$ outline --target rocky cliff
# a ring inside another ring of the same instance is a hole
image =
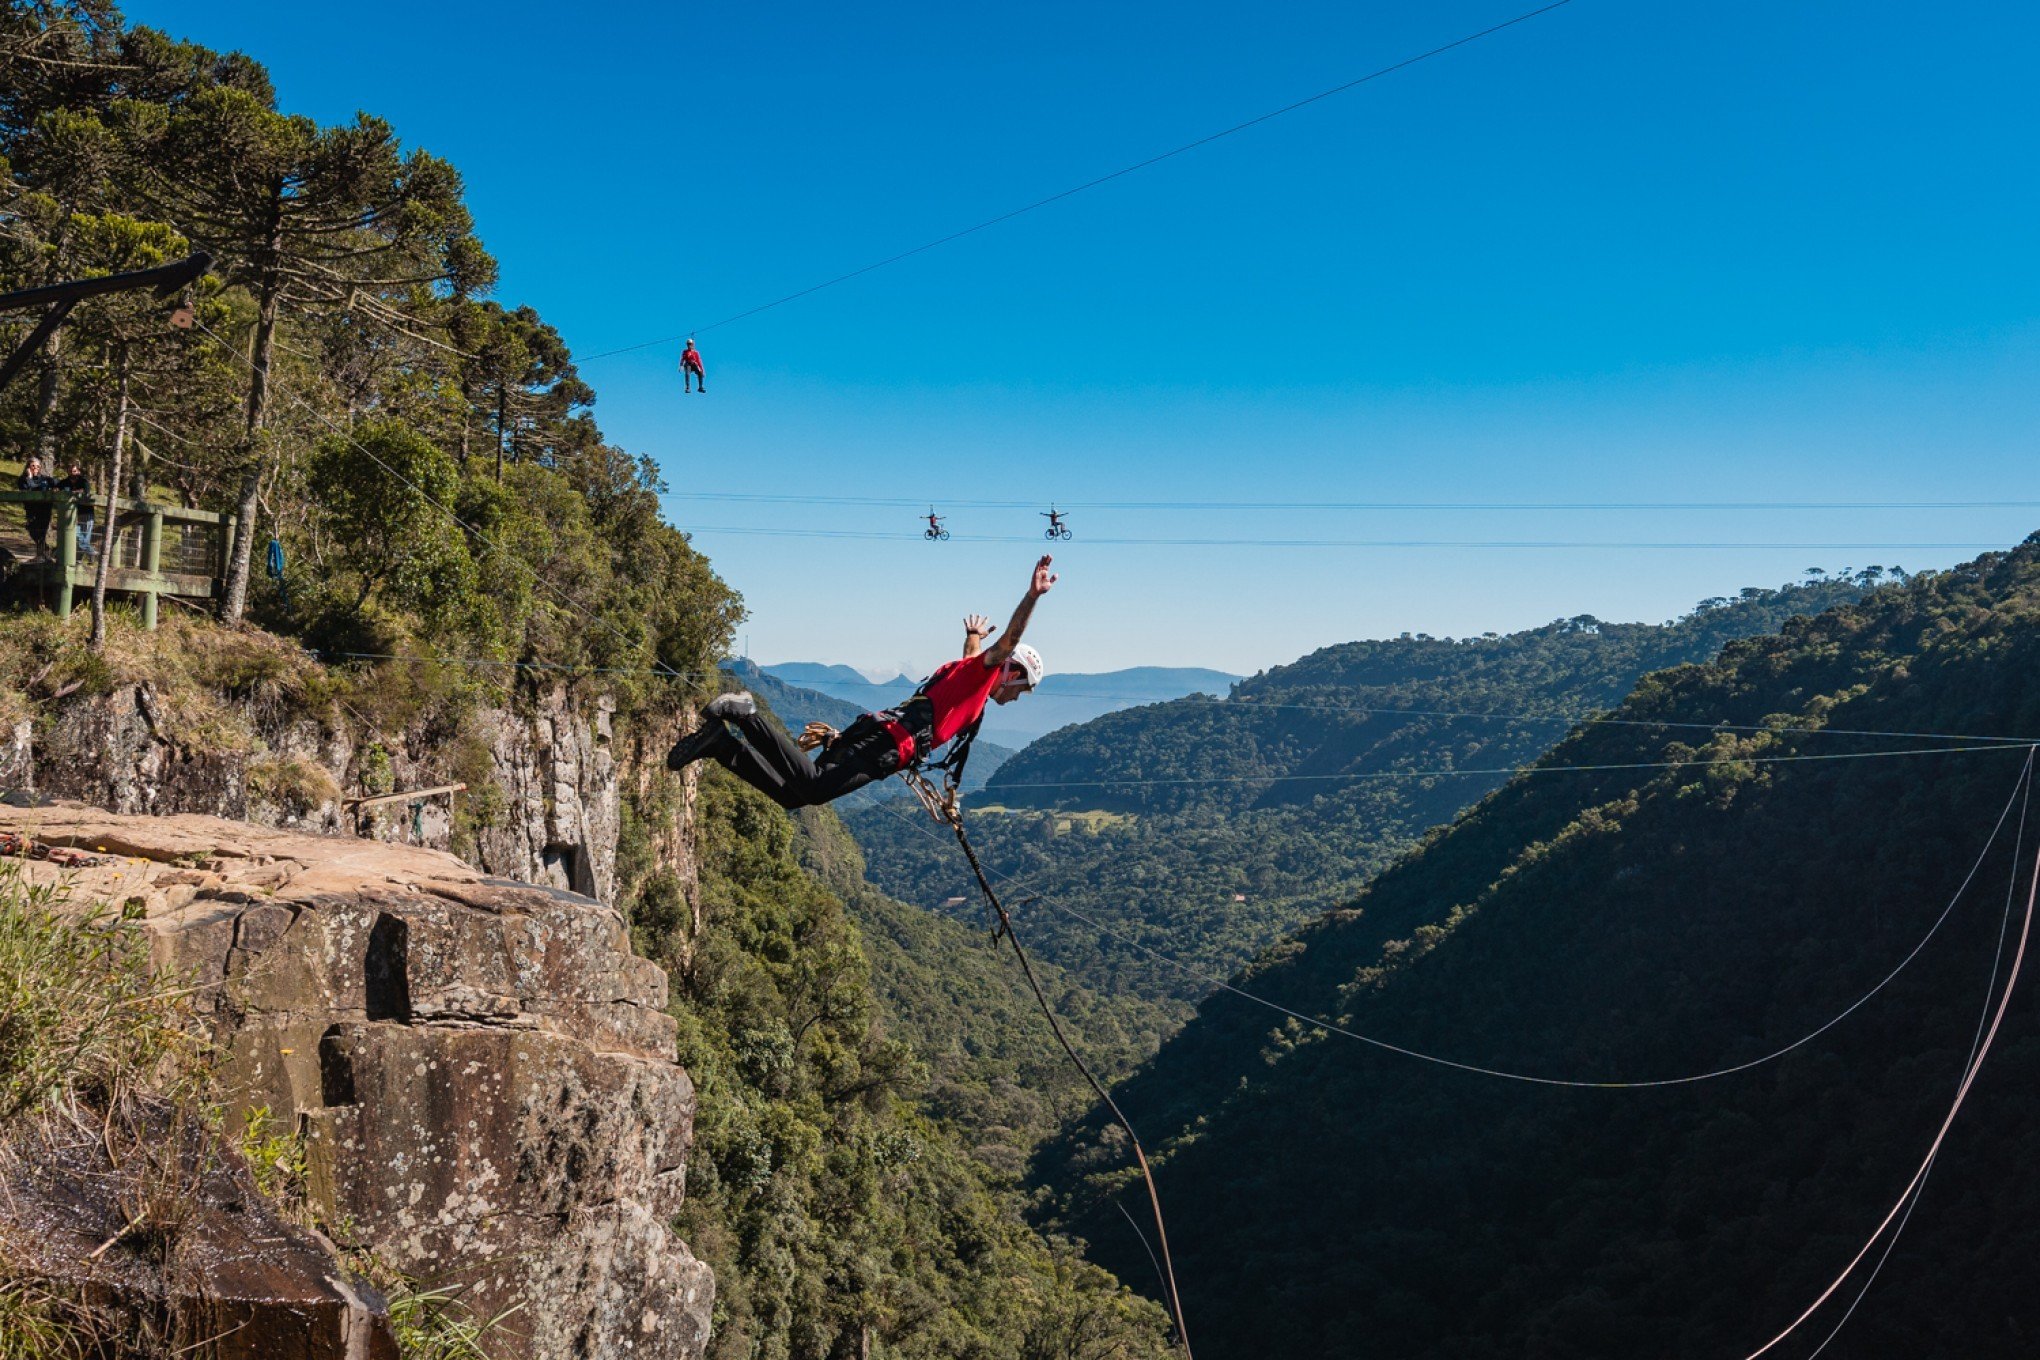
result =
[[[394,724],[399,730],[384,733],[352,707],[241,699],[197,721],[157,684],[137,679],[102,692],[66,698],[0,730],[0,786],[73,799],[122,814],[202,813],[267,825],[448,849],[455,843],[454,798],[472,800],[487,812],[467,819],[462,849],[486,871],[613,901],[620,790],[610,702],[605,696],[579,700],[564,685],[520,694],[512,705],[477,709],[458,738],[429,723]],[[396,793],[460,781],[471,785],[460,793],[353,806],[348,795]]]
[[[258,1106],[293,1113],[308,1142],[312,1207],[337,1237],[428,1283],[453,1287],[480,1317],[507,1316],[491,1347],[498,1357],[697,1357],[705,1350],[713,1279],[667,1226],[683,1197],[695,1095],[676,1055],[663,971],[631,953],[621,916],[565,883],[544,887],[484,873],[441,851],[265,828],[205,815],[131,816],[72,803],[32,809],[0,807],[0,827],[104,858],[70,874],[71,899],[140,907],[155,959],[210,997],[230,1120]],[[30,766],[41,786],[93,785],[128,807],[190,801],[205,789],[226,809],[249,796],[226,762],[180,761],[173,745],[150,736],[148,701],[101,704],[100,743],[53,762],[47,733]],[[570,729],[571,776],[558,727],[529,766],[533,779],[567,789],[575,818],[616,799],[614,762]],[[511,834],[549,836],[563,824],[540,819]],[[358,1338],[352,1348],[295,1354],[367,1354]],[[28,873],[53,878],[56,867],[30,862]],[[592,853],[583,885],[599,885]]]

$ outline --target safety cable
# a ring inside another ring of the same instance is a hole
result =
[[[2035,739],[2027,736],[1959,733],[1897,729],[1869,729],[1830,727],[1780,727],[1776,725],[1558,714],[1406,708],[1389,705],[1343,705],[1270,702],[1248,697],[1212,698],[1214,704],[1231,706],[1228,711],[1273,710],[1397,717],[1416,717],[1709,731],[1952,741],[2024,745]],[[322,654],[329,659],[543,670],[591,675],[618,674],[655,674],[714,680],[725,671],[654,671],[645,667],[590,667],[486,658],[345,651]],[[1128,708],[1150,708],[1200,697],[1194,694],[1163,700],[1140,700],[1127,695],[1056,689],[1047,696],[1125,702]],[[860,685],[882,690],[900,684],[903,677],[891,681],[829,680],[830,685]],[[781,683],[831,697],[838,697],[773,675]]]
[[[593,354],[576,362],[583,363],[666,344],[705,333],[798,300],[983,231],[1343,93],[1503,31],[1565,6],[1570,0],[1554,1],[1327,89],[1061,191],[821,282],[690,330]]]
[[[1212,512],[1477,512],[1649,511],[1958,510],[2040,508],[2040,500],[1926,501],[1658,501],[1548,502],[1502,501],[1477,502],[1187,501],[1057,501],[1063,512],[1101,510]],[[664,492],[666,499],[746,503],[793,504],[882,508],[919,507],[928,503],[927,498],[811,495],[788,493],[682,491]],[[944,499],[945,509],[1038,509],[1040,501]]]
[[[1333,782],[1442,778],[1456,776],[1518,776],[1562,773],[1661,770],[1725,764],[1767,765],[1806,762],[1860,760],[2028,749],[2024,741],[1985,742],[1969,746],[1926,747],[1856,752],[1803,753],[1777,756],[1727,756],[1659,761],[1564,764],[1533,764],[1501,767],[1371,771],[1338,773],[1235,776],[1191,776],[1159,778],[1010,782],[1000,784],[994,792],[1024,789],[1151,787],[1192,785]],[[1791,735],[1791,729],[1781,729],[1780,735]]]
[[[2034,918],[2036,897],[2040,897],[2040,855],[2036,855],[2022,926],[2008,975],[1989,1026],[1967,1067],[1951,1105],[1925,1157],[1896,1202],[1858,1252],[1821,1294],[1795,1319],[1770,1340],[1748,1354],[1743,1360],[1758,1360],[1794,1332],[1837,1291],[1862,1262],[1924,1182],[1990,1051],[2017,987]],[[2020,867],[2013,865],[2014,881]]]
[[[2021,801],[2021,810],[2012,857],[2013,871],[2007,882],[2004,908],[1984,1000],[1964,1067],[1965,1072],[1973,1064],[1982,1041],[2003,960],[2004,948],[2014,908],[2018,864],[2023,863],[2023,843],[2033,784],[2033,771],[2029,765]],[[1913,1191],[1904,1213],[1894,1228],[1881,1254],[1847,1309],[1819,1345],[1808,1355],[1808,1360],[1817,1360],[1854,1315],[1894,1250],[1923,1194],[1934,1160],[1930,1158]]]
[[[997,918],[994,945],[1001,933],[1013,950],[1029,986],[1059,1046],[1126,1133],[1148,1193],[1159,1246],[1168,1302],[1176,1327],[1178,1341],[1187,1360],[1193,1359],[1179,1291],[1175,1278],[1161,1202],[1148,1159],[1131,1122],[1068,1039],[1037,978],[1027,954],[1014,932],[1011,919],[986,875],[969,840],[960,816],[951,807],[945,820],[956,836],[979,886]]]
[[[1941,550],[1981,551],[2004,546],[1998,541],[1835,542],[1800,541],[1620,541],[1429,539],[1393,539],[1087,536],[1080,541],[1087,546],[1175,547],[1188,546],[1213,547],[1534,550],[1778,550],[1903,552]],[[686,533],[701,534],[911,542],[925,539],[922,532],[713,525],[688,525]],[[1041,543],[1042,535],[953,534],[951,540],[966,543]]]
[[[1793,1042],[1762,1056],[1722,1068],[1677,1077],[1642,1080],[1591,1080],[1548,1077],[1467,1063],[1390,1042],[1285,1006],[1171,957],[1045,893],[1035,893],[1033,898],[1140,952],[1165,963],[1208,986],[1276,1012],[1327,1033],[1353,1039],[1383,1051],[1475,1075],[1551,1087],[1609,1090],[1636,1090],[1688,1085],[1744,1072],[1786,1056],[1841,1023],[1886,988],[1916,959],[1950,916],[1986,860],[2033,767],[2039,745],[2026,747],[2027,757],[2008,800],[1981,851],[1946,906],[1911,951],[1887,975],[1842,1011]],[[930,835],[915,821],[880,802],[878,806]]]

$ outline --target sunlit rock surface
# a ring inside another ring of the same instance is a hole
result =
[[[432,1285],[452,1286],[480,1317],[506,1315],[491,1350],[499,1357],[699,1357],[705,1348],[713,1285],[709,1270],[666,1227],[682,1198],[695,1095],[676,1053],[663,971],[630,953],[624,921],[590,896],[484,875],[437,850],[272,830],[204,816],[136,817],[63,804],[41,809],[0,808],[0,827],[117,858],[71,875],[74,900],[142,903],[156,961],[214,994],[229,1106],[294,1114],[310,1143],[313,1200],[339,1236]]]

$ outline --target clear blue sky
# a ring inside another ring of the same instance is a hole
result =
[[[703,490],[1004,500],[1550,501],[2040,499],[2040,275],[2037,271],[2040,14],[2028,5],[1575,3],[1523,26],[916,259],[701,337],[714,390],[683,397],[671,345],[587,365],[606,433],[665,468],[673,520],[688,525],[916,529],[912,511],[693,502]],[[365,107],[460,168],[508,303],[533,303],[583,355],[705,324],[1457,37],[1529,7],[1470,0],[1417,4],[623,5],[129,0],[129,16],[266,62],[286,108],[332,121]],[[1806,566],[1947,565],[1967,550],[1163,547],[1086,543],[1086,536],[1729,542],[2016,542],[2040,520],[2018,509],[1947,512],[1080,512],[1034,636],[1056,670],[1195,663],[1248,672],[1334,641],[1411,630],[1457,635],[1575,615],[1664,619],[1705,596],[1796,578]],[[1028,544],[737,536],[703,531],[697,540],[749,602],[752,655],[924,670],[953,650],[957,615],[1010,609],[1031,558]],[[1036,534],[1031,510],[956,510],[957,534]]]

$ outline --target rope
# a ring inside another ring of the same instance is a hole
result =
[[[1889,1212],[1844,1269],[1803,1312],[1774,1337],[1747,1355],[1744,1360],[1757,1360],[1791,1335],[1843,1285],[1922,1185],[1968,1095],[1998,1033],[2019,980],[2034,917],[2036,899],[2040,899],[2040,856],[2036,856],[2021,931],[2008,975],[1989,1026],[1968,1065],[1952,1103],[1924,1159]],[[2013,870],[2015,882],[2018,865]]]
[[[994,944],[1000,932],[1011,945],[1028,984],[1059,1046],[1127,1135],[1147,1191],[1161,1255],[1160,1270],[1165,1282],[1167,1299],[1185,1358],[1192,1360],[1192,1353],[1169,1247],[1161,1201],[1145,1151],[1133,1125],[1070,1042],[1040,984],[1026,952],[1014,932],[1011,919],[990,882],[952,805],[947,820],[997,921]]]
[[[2006,804],[1978,856],[1945,907],[1911,951],[1888,974],[1838,1014],[1789,1044],[1759,1057],[1717,1069],[1675,1077],[1640,1080],[1592,1080],[1550,1077],[1472,1064],[1387,1041],[1291,1008],[1176,960],[1050,896],[1039,894],[1039,901],[1148,956],[1164,962],[1204,984],[1333,1035],[1349,1038],[1383,1051],[1465,1073],[1532,1085],[1579,1089],[1636,1090],[1688,1085],[1741,1073],[1787,1056],[1835,1027],[1874,998],[1911,965],[1951,915],[1985,861],[2030,776],[2040,744],[2027,748],[2027,757]],[[918,831],[931,835],[909,818],[901,818]],[[895,816],[901,816],[882,802],[876,805]]]
[[[1839,761],[2028,749],[2024,741],[2003,741],[1983,745],[1915,748],[1843,753],[1805,753],[1776,756],[1729,756],[1650,762],[1621,762],[1358,772],[1312,775],[1215,776],[1078,781],[1002,782],[995,792],[1019,789],[1139,787],[1246,783],[1333,782],[1437,778],[1456,776],[1519,776],[1558,773],[1638,771],[1732,764],[1764,765],[1822,761]]]
[[[2008,880],[2004,909],[1985,998],[1964,1066],[1965,1070],[1974,1062],[1990,1012],[1990,999],[1995,993],[2015,901],[2016,867],[2023,859],[2023,841],[2032,789],[2030,769],[2024,791],[2012,860],[2015,870]],[[1921,1176],[1903,1215],[1898,1222],[1877,1261],[1868,1274],[1861,1289],[1824,1339],[1808,1356],[1808,1360],[1817,1360],[1854,1315],[1894,1250],[1923,1194],[1932,1163],[1931,1158],[1926,1173]]]
[[[1174,148],[835,277],[707,324],[670,335],[597,353],[579,361],[584,364],[602,358],[677,342],[768,311],[935,249],[1171,159],[1470,44],[1565,6],[1570,0],[1554,1],[1415,55]]]
[[[1509,539],[1389,539],[1209,537],[1084,537],[1086,546],[1161,546],[1391,549],[1616,550],[1797,550],[1820,551],[1984,551],[2004,548],[1999,541],[1914,541],[1910,542],[1812,541],[1641,541]],[[899,531],[741,526],[691,525],[686,533],[861,540],[923,541],[922,533]],[[1029,543],[1041,541],[1041,534],[951,534],[952,541],[968,543]]]
[[[1581,511],[1637,512],[1644,511],[1966,510],[2040,508],[2040,500],[1948,501],[1800,501],[1474,502],[1293,502],[1249,501],[1122,501],[1060,502],[1066,514],[1073,510],[1206,511],[1215,512],[1440,512],[1495,511],[1524,512]],[[781,493],[681,491],[667,491],[668,499],[746,503],[799,504],[876,508],[918,506],[926,502],[907,498],[867,496],[823,496]],[[1039,501],[944,499],[948,507],[971,509],[1033,509]]]
[[[1385,705],[1342,705],[1269,702],[1247,697],[1212,699],[1213,703],[1248,709],[1397,717],[1424,717],[1448,719],[1752,733],[1979,742],[2023,746],[2035,738],[2021,735],[1955,733],[1894,729],[1865,729],[1834,727],[1780,727],[1774,724],[1627,718],[1557,713],[1544,714],[1490,710],[1472,711],[1407,708]],[[656,672],[647,667],[589,667],[477,657],[348,652],[322,653],[326,659],[383,661],[407,664],[434,664],[573,672],[581,674],[668,674],[700,679],[718,679],[716,671]],[[1123,694],[1057,689],[1051,696],[1121,702],[1130,707],[1148,707],[1195,697],[1191,695],[1160,701],[1144,700]],[[896,685],[900,681],[830,680],[831,685],[858,685],[881,689]],[[791,688],[809,688],[781,680]]]

